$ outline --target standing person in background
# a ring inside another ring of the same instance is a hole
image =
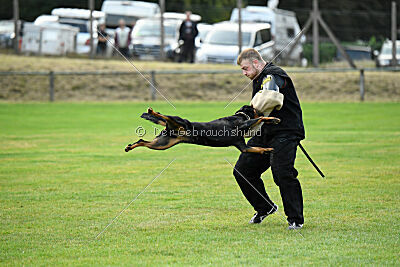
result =
[[[107,41],[108,35],[105,30],[105,24],[100,24],[99,26],[99,30],[97,47],[97,51],[96,51],[98,55],[104,56],[106,53],[107,45]]]
[[[133,35],[132,35],[136,22],[134,22],[136,21],[132,22],[129,34],[130,42],[131,43],[132,43]],[[133,54],[130,54],[130,56],[133,56]]]
[[[192,11],[186,11],[186,18],[182,23],[179,30],[180,36],[179,35],[179,40],[183,40],[183,45],[180,56],[179,61],[180,62],[189,60],[192,64],[194,61],[195,39],[198,34],[197,23],[191,20],[190,17],[192,13],[190,12]]]
[[[130,27],[126,27],[124,19],[120,19],[119,22],[119,27],[116,29],[115,34],[115,45],[118,49],[125,57],[129,57],[129,47],[131,40],[130,32],[131,34]]]

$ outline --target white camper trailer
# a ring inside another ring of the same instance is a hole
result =
[[[79,28],[79,33],[77,36],[77,42],[76,53],[81,54],[90,53],[90,10],[86,9],[68,8],[56,8],[51,11],[52,16],[58,16],[58,23],[65,24]],[[97,32],[97,28],[99,23],[104,20],[105,16],[104,12],[98,11],[92,11],[93,23],[92,27],[93,31],[93,35],[94,47],[98,46],[97,45],[97,39],[98,35]]]
[[[270,54],[266,60],[270,60],[281,51],[282,52],[278,59],[285,58],[288,51],[289,51],[290,47],[286,47],[295,37],[301,30],[296,18],[296,14],[294,12],[280,9],[277,9],[276,6],[248,6],[242,9],[241,14],[242,21],[246,23],[268,23],[271,27],[272,42],[274,42],[273,49],[274,52]],[[295,48],[288,59],[288,63],[295,64],[300,62],[302,55],[302,44],[305,40],[304,36]],[[230,20],[232,22],[238,22],[238,10],[236,7],[232,12]]]
[[[52,22],[53,23],[44,23],[40,25],[36,25],[33,23],[25,23],[23,31],[23,37],[21,49],[22,52],[39,54],[54,55],[66,55],[64,54],[75,52],[76,46],[76,39],[79,29],[75,27],[70,26]]]

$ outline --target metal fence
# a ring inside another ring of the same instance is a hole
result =
[[[43,71],[29,72],[12,71],[8,72],[0,72],[0,76],[48,76],[48,89],[49,101],[51,102],[55,101],[55,76],[71,76],[75,75],[79,76],[92,75],[102,76],[107,75],[127,75],[138,74],[131,71],[84,71],[80,72],[72,71]],[[364,101],[365,95],[365,72],[400,72],[400,67],[393,67],[391,68],[365,68],[361,69],[343,68],[330,68],[332,69],[318,68],[292,69],[288,70],[289,74],[302,73],[306,73],[313,74],[311,73],[348,72],[359,72],[359,87],[360,101]],[[156,100],[157,91],[156,87],[157,75],[172,75],[195,74],[239,74],[241,70],[154,70],[150,71],[142,72],[142,74],[147,76],[147,81],[149,85],[149,92],[152,100]]]

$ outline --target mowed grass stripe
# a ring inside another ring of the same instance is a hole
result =
[[[224,158],[234,163],[240,154],[235,148],[212,148],[182,144],[165,151],[153,151],[141,147],[125,154],[124,146],[138,139],[135,128],[141,125],[147,132],[144,139],[152,139],[161,128],[139,118],[150,103],[55,103],[49,104],[0,104],[0,263],[6,265],[152,265],[156,264],[199,265],[211,264],[220,265],[244,264],[255,265],[329,264],[356,265],[398,264],[400,227],[399,219],[400,165],[400,105],[396,103],[303,103],[303,109],[307,139],[302,143],[328,178],[322,179],[299,150],[296,163],[303,189],[305,208],[305,228],[301,231],[305,238],[288,230],[280,215],[272,216],[262,224],[255,226],[247,224],[253,212],[241,193],[233,177],[231,168]],[[156,102],[150,105],[162,113],[179,116],[195,121],[207,121],[234,113],[243,103],[234,103],[225,110],[225,102],[203,103],[175,103],[176,111],[166,103]],[[97,241],[93,238],[174,158],[178,158],[102,235]],[[283,209],[278,189],[269,170],[263,176],[269,196]]]

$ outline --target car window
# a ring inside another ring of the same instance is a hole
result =
[[[0,21],[0,33],[9,33],[14,32],[14,23],[12,22],[6,22]]]
[[[294,29],[292,28],[287,28],[287,37],[292,38],[295,36]]]
[[[265,43],[271,41],[271,36],[270,29],[264,29],[260,31],[262,40],[264,44]]]
[[[238,32],[236,31],[232,31],[217,30],[213,31],[210,31],[206,38],[205,44],[206,43],[220,45],[238,45]],[[251,33],[249,32],[242,32],[242,45],[245,46],[249,46],[250,44]]]
[[[88,29],[86,23],[82,23],[66,22],[60,21],[60,23],[69,25],[74,27],[78,27],[79,28],[79,32],[83,33],[87,33],[88,31]]]
[[[254,46],[258,46],[264,43],[263,42],[261,35],[261,32],[259,31],[257,31],[256,36],[256,37],[255,41]]]
[[[210,30],[208,29],[206,30],[199,30],[199,37],[201,40],[205,40],[205,39],[207,35]]]
[[[106,25],[109,26],[114,27],[118,27],[119,25],[119,20],[122,19],[125,21],[126,25],[130,27],[131,25],[139,19],[138,17],[125,15],[119,15],[107,14],[106,17]]]
[[[392,53],[392,44],[388,45],[384,45],[382,48],[382,50],[381,54],[386,55],[391,55]],[[396,48],[396,54],[399,53],[400,53],[400,45],[397,45]]]
[[[141,23],[136,25],[134,29],[134,37],[140,37],[153,36],[155,37],[160,36],[160,23],[157,21],[153,21],[151,22]],[[175,37],[177,30],[176,31],[177,24],[175,23],[170,23],[172,24],[167,23],[169,24],[164,24],[164,32],[166,37]]]
[[[254,46],[258,46],[270,41],[271,39],[271,37],[269,29],[265,29],[258,31],[256,34],[256,38]]]

